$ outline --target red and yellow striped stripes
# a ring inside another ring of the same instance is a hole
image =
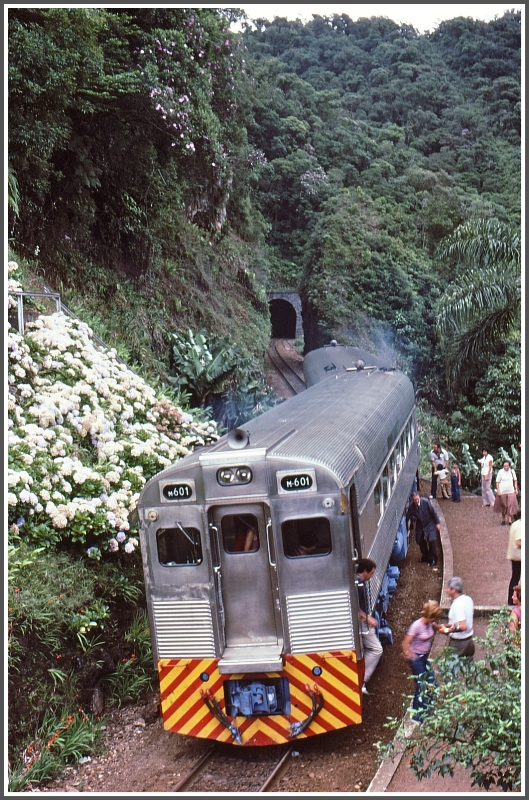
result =
[[[160,683],[162,715],[165,729],[185,735],[225,742],[235,742],[230,731],[215,718],[204,702],[202,694],[207,690],[225,711],[223,684],[225,680],[287,677],[290,687],[291,715],[274,715],[262,717],[237,716],[233,721],[241,733],[243,745],[256,746],[280,744],[292,741],[289,737],[291,724],[305,721],[312,711],[311,690],[323,696],[324,702],[322,710],[298,738],[305,738],[360,723],[362,719],[362,696],[363,662],[357,662],[355,652],[348,650],[285,657],[283,672],[221,675],[218,670],[218,660],[207,659],[201,660],[190,659],[160,660],[158,664]],[[316,676],[313,672],[314,668],[322,673]],[[209,680],[202,680],[206,674]]]

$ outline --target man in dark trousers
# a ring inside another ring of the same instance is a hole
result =
[[[421,557],[420,561],[433,566],[437,563],[437,553],[436,544],[437,534],[441,528],[440,520],[432,502],[428,498],[420,496],[420,493],[415,491],[412,495],[412,502],[409,507],[407,515],[408,519],[415,530],[415,537],[421,551]]]

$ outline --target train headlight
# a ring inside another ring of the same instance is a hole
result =
[[[327,497],[322,500],[322,506],[325,508],[330,508],[334,506],[335,502],[333,498],[331,497]]]
[[[236,474],[238,481],[242,483],[247,483],[251,482],[253,476],[251,470],[247,467],[242,467],[237,469]]]
[[[315,666],[312,670],[312,672],[314,676],[319,677],[322,673],[323,669],[319,666]]]
[[[220,485],[224,486],[240,484],[241,485],[247,484],[251,482],[253,478],[253,474],[250,468],[245,466],[234,468],[220,468],[217,472],[217,480]]]
[[[234,482],[235,478],[235,474],[232,469],[220,469],[217,474],[218,482],[222,485],[228,485]]]

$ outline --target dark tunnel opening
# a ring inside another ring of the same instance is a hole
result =
[[[272,338],[279,338],[294,339],[296,335],[296,311],[290,302],[282,299],[272,299],[269,303],[272,331]]]

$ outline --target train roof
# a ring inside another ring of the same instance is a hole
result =
[[[355,368],[359,365],[363,368],[375,367],[385,370],[395,370],[395,364],[390,359],[374,355],[358,347],[341,345],[334,341],[332,343],[321,348],[311,351],[304,356],[303,365],[303,371],[306,385],[311,386],[323,379],[333,377],[347,370]]]
[[[391,448],[405,425],[414,407],[414,391],[410,380],[400,371],[367,370],[343,372],[332,379],[322,381],[241,426],[250,439],[245,447],[237,446],[239,457],[259,449],[267,458],[283,460],[290,469],[296,462],[302,465],[318,465],[332,472],[341,486],[346,486],[356,472],[360,472],[357,479],[357,489],[359,500],[368,493]],[[196,463],[204,455],[205,461],[211,461],[212,454],[235,453],[230,441],[230,434],[226,434],[210,447],[198,449],[163,472],[180,471],[187,464]]]

